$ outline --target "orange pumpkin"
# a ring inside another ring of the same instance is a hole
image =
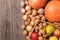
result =
[[[51,1],[46,5],[45,10],[45,16],[48,21],[53,22],[59,22],[60,20],[60,1]]]
[[[54,1],[60,1],[60,0],[51,0]]]
[[[44,7],[45,3],[46,5],[46,0],[28,0],[29,5],[33,8],[36,9],[40,9],[38,8]]]

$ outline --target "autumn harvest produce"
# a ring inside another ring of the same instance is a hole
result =
[[[48,0],[28,0],[29,5],[33,8],[36,9],[40,9],[38,8],[44,7],[47,1]]]
[[[59,22],[60,20],[60,1],[51,1],[46,5],[45,10],[45,15],[48,21],[53,22]]]
[[[60,0],[50,0],[53,1],[60,1]]]
[[[24,25],[23,23],[21,27],[23,30],[24,28],[23,33],[26,37],[25,36],[26,40],[60,40],[60,1],[58,0],[25,0],[21,2],[21,13],[23,13],[24,14],[21,19],[24,21]]]

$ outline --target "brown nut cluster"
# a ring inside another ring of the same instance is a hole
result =
[[[43,40],[47,40],[48,38],[47,34],[45,33],[45,29],[44,29],[48,24],[52,25],[56,28],[60,30],[60,26],[59,28],[60,24],[60,23],[56,22],[55,23],[51,23],[47,21],[44,15],[44,9],[42,8],[38,10],[32,9],[28,4],[26,0],[24,5],[24,2],[21,2],[21,6],[23,7],[21,11],[21,12],[25,14],[22,16],[22,20],[23,20],[25,24],[22,24],[21,28],[22,27],[23,30],[24,28],[23,34],[26,35],[26,40],[31,40],[31,36],[32,32],[37,32],[39,36],[38,35],[38,40]],[[60,38],[58,39],[60,40]],[[47,39],[46,39],[46,38],[47,38]]]

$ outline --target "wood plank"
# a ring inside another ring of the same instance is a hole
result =
[[[13,21],[13,40],[25,40],[25,37],[22,33],[23,30],[21,28],[21,24],[23,23],[21,19],[20,18],[22,17],[22,13],[20,11],[21,8],[20,5],[21,0],[16,1],[18,0],[12,0],[12,9]]]
[[[6,34],[5,36],[6,32],[6,1],[4,0],[0,0],[0,40],[6,40],[6,36],[5,38]]]
[[[12,40],[13,36],[12,35],[12,29],[13,29],[12,25],[13,25],[12,21],[12,17],[11,6],[11,0],[6,0],[6,4],[7,8],[5,9],[7,10],[6,14],[7,12],[6,17],[6,29],[7,27],[6,34],[6,40]]]
[[[22,16],[23,15],[20,11],[21,7],[20,4],[21,0],[0,0],[0,40],[25,40],[25,37],[22,33],[23,30],[21,28],[21,24],[23,23],[21,19],[20,19]]]
[[[12,20],[11,17],[12,19],[11,14],[11,0],[0,0],[0,40],[8,40],[12,39]]]

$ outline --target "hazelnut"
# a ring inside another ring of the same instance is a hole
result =
[[[31,14],[31,10],[29,10],[24,14],[29,15]]]
[[[39,40],[43,40],[43,37],[41,36],[38,37]]]
[[[26,36],[26,40],[30,40],[30,37],[28,36]]]
[[[25,14],[22,19],[25,20],[29,19],[28,18],[27,14],[26,16]]]
[[[21,8],[21,13],[25,13],[25,9],[23,8]]]
[[[43,34],[44,39],[46,36],[47,38],[47,34]]]
[[[31,33],[30,31],[28,35],[31,37]]]
[[[45,37],[43,40],[47,40]]]
[[[39,22],[39,29],[41,29],[43,27],[41,22],[40,24]]]
[[[31,20],[34,21],[37,19],[34,17],[32,17]]]
[[[28,4],[28,0],[25,0],[25,4],[27,5]]]
[[[24,24],[21,26],[23,30],[25,28],[25,24]]]
[[[43,34],[45,34],[45,30],[41,29],[39,29],[39,33],[40,32]]]
[[[46,22],[43,22],[43,26],[45,27],[47,25]]]
[[[25,21],[25,25],[29,25],[29,21]]]
[[[21,7],[23,7],[25,5],[24,1],[21,1],[20,5],[21,3]]]
[[[45,16],[43,16],[42,15],[41,20],[45,21]]]
[[[32,26],[35,24],[34,21],[31,21],[30,24]]]
[[[32,30],[32,26],[28,25],[26,28],[26,30],[30,32]]]
[[[55,25],[55,28],[58,28],[59,26],[60,25]]]
[[[31,10],[31,8],[28,4],[25,8],[26,11]]]
[[[32,14],[34,17],[37,13],[37,11],[36,10],[32,10]]]
[[[60,30],[60,27],[57,28]]]
[[[40,15],[39,17],[37,14],[36,19],[40,19]]]
[[[29,17],[27,21],[30,22],[31,20]]]
[[[23,33],[25,35],[27,35],[27,30],[24,30]]]
[[[35,30],[38,30],[40,28],[37,26],[36,25]]]
[[[39,21],[37,18],[35,21],[35,23],[36,25]]]
[[[29,15],[30,18],[34,17],[32,16],[34,15]]]
[[[38,32],[38,35],[41,36],[41,32]]]
[[[33,13],[37,13],[37,11],[33,9],[32,11]]]

